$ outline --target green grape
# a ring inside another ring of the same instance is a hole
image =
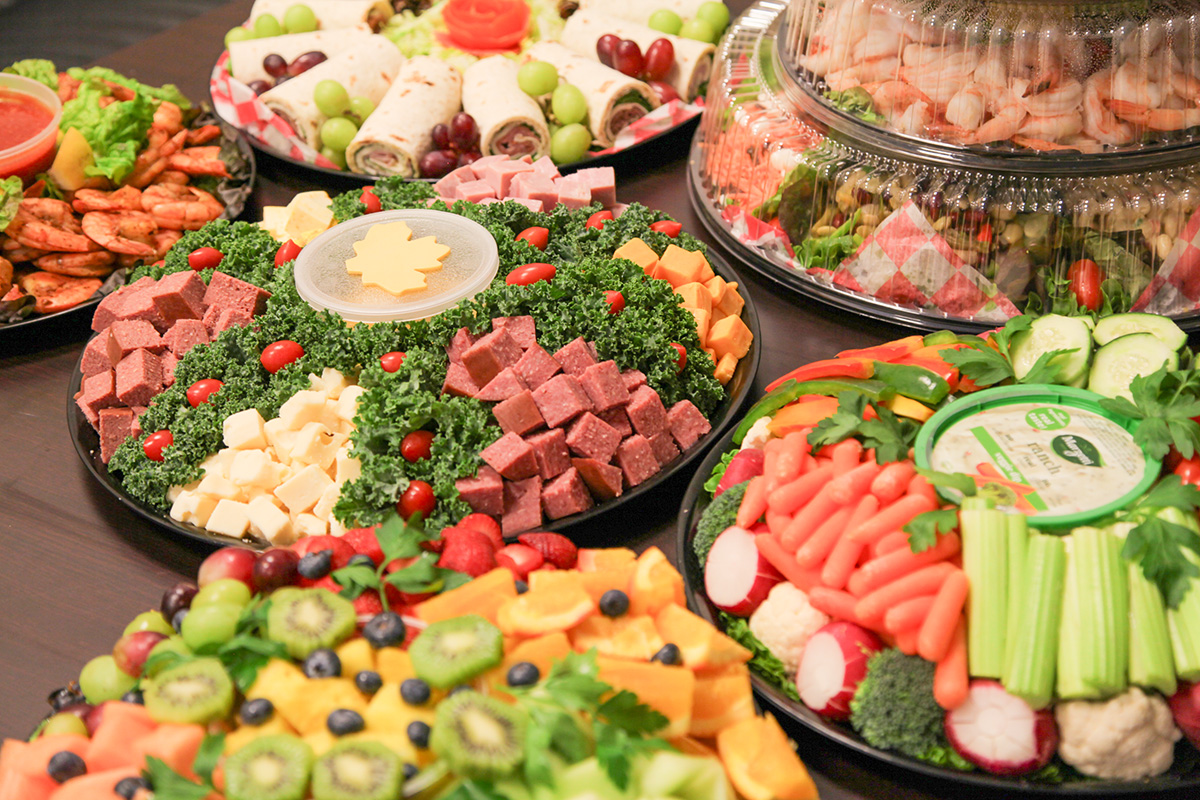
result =
[[[168,652],[176,653],[189,658],[192,654],[180,635],[174,635],[160,642],[152,648],[147,658],[147,664],[157,655]],[[161,664],[157,667],[143,669],[144,677],[152,677],[171,664]]]
[[[561,84],[553,92],[551,99],[551,108],[555,116],[562,125],[570,125],[574,123],[581,123],[587,118],[587,107],[586,100],[581,90],[570,84]]]
[[[84,665],[79,678],[80,687],[87,701],[94,705],[109,700],[118,699],[137,685],[137,679],[123,672],[118,668],[112,655],[103,655],[93,658]]]
[[[717,33],[712,25],[703,19],[695,18],[684,23],[679,33],[679,37],[705,42],[715,42],[717,38]]]
[[[675,35],[679,33],[683,23],[681,17],[676,13],[668,9],[660,9],[651,14],[648,22],[648,26],[661,32],[671,35]]]
[[[191,609],[212,605],[233,605],[240,608],[248,604],[251,598],[251,591],[245,583],[236,579],[224,578],[209,583],[201,588],[192,600]]]
[[[279,36],[283,34],[283,27],[275,16],[270,14],[263,14],[254,21],[254,30],[256,38],[263,38]]]
[[[358,129],[354,122],[345,117],[335,116],[324,121],[320,127],[319,136],[323,147],[327,147],[333,150],[344,152],[356,134]]]
[[[140,631],[148,631],[157,632],[169,636],[176,632],[159,611],[147,611],[136,616],[124,629],[123,636]]]
[[[346,169],[346,159],[344,150],[335,150],[329,147],[321,147],[320,154],[332,162],[338,169]]]
[[[288,7],[284,14],[283,26],[288,33],[310,32],[317,29],[317,18],[310,6],[299,4]]]
[[[183,619],[181,626],[181,635],[184,643],[195,652],[221,645],[234,637],[242,608],[235,605],[217,604],[198,607],[194,605]]]
[[[48,719],[39,732],[41,736],[47,736],[65,734],[73,734],[87,736],[87,730],[86,726],[80,717],[71,713],[58,713]]]
[[[230,44],[237,41],[242,41],[257,38],[255,32],[251,29],[239,26],[231,29],[225,34],[224,43],[227,50]]]
[[[730,12],[723,2],[709,2],[699,5],[695,18],[709,23],[718,37],[728,26],[730,19]]]
[[[355,119],[357,119],[360,126],[374,111],[376,106],[368,97],[362,96],[355,96],[350,98],[349,105],[350,115]]]
[[[553,92],[558,84],[558,72],[552,64],[542,61],[531,61],[524,64],[519,68],[517,78],[518,84],[522,91],[531,96],[536,97],[542,96]]]
[[[554,134],[551,140],[551,156],[553,161],[560,164],[571,163],[582,160],[592,142],[592,137],[587,128],[578,123],[565,125]]]
[[[350,108],[350,100],[347,90],[337,81],[330,79],[325,79],[318,82],[314,88],[313,97],[318,110],[327,117],[336,117],[345,113]]]

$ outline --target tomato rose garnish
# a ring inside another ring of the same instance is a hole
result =
[[[524,0],[450,0],[443,10],[442,17],[452,42],[463,49],[470,51],[515,49],[525,37],[529,27],[530,7]]]

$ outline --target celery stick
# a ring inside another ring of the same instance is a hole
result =
[[[1200,680],[1200,578],[1192,577],[1189,582],[1189,589],[1176,609],[1167,609],[1167,620],[1177,677],[1191,681]],[[1195,514],[1188,514],[1177,508],[1164,508],[1157,513],[1160,518],[1186,527],[1194,532],[1200,531]],[[1199,565],[1200,561],[1192,551],[1183,549],[1184,556]]]
[[[1129,674],[1130,683],[1156,689],[1164,695],[1171,696],[1176,690],[1175,668],[1165,606],[1159,588],[1147,579],[1142,572],[1140,565],[1130,563],[1126,565],[1129,575],[1130,599],[1130,651]]]
[[[1010,584],[1010,597],[1020,598],[1016,615],[1021,622],[1009,643],[1004,685],[1010,693],[1023,699],[1034,708],[1044,708],[1052,700],[1055,682],[1055,671],[1059,642],[1059,629],[1063,598],[1063,583],[1067,560],[1065,541],[1058,536],[1034,535],[1027,538],[1026,563],[1020,584]]]
[[[1005,639],[1005,676],[1009,674],[1010,666],[1015,654],[1014,643],[1023,620],[1021,610],[1024,594],[1026,562],[1029,535],[1026,517],[1020,513],[1007,514],[1008,575],[1007,580],[1007,623]]]
[[[1065,569],[1057,667],[1056,694],[1062,699],[1090,699],[1100,697],[1100,692],[1083,680],[1082,672],[1082,649],[1084,642],[1081,631],[1081,605],[1077,540],[1073,534],[1064,538],[1066,560]]]
[[[1127,686],[1129,643],[1128,625],[1129,601],[1125,563],[1119,558],[1120,540],[1107,531],[1089,527],[1081,527],[1073,531],[1079,613],[1079,633],[1080,637],[1079,666],[1081,679],[1103,696],[1119,693]]]
[[[1007,629],[1008,533],[1007,514],[992,508],[980,508],[980,504],[964,502],[959,514],[962,543],[963,567],[971,586],[967,605],[969,671],[972,676],[999,678],[1003,676],[1006,651],[1005,640]]]

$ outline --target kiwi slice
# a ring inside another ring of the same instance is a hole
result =
[[[500,663],[503,657],[503,637],[500,630],[481,616],[467,615],[433,623],[418,635],[409,648],[413,668],[417,675],[436,688],[447,688],[464,682]]]
[[[215,658],[198,658],[163,671],[143,682],[144,705],[151,718],[160,723],[203,724],[227,717],[231,710],[234,700],[234,687],[221,662]]]
[[[500,778],[512,773],[524,759],[526,713],[521,709],[475,691],[463,691],[447,698],[438,705],[430,742],[432,751],[446,761],[453,771],[461,775],[483,779]]]
[[[290,735],[267,735],[253,740],[238,750],[226,760],[224,768],[226,797],[230,800],[301,800],[306,796],[313,759],[311,747],[301,739]]]
[[[289,588],[277,590],[272,596],[268,613],[266,634],[269,639],[284,644],[292,658],[302,660],[315,650],[322,648],[333,648],[354,633],[356,626],[356,613],[352,602],[323,588]]]
[[[313,766],[311,789],[313,800],[395,800],[400,797],[403,780],[403,763],[399,756],[389,748],[379,743],[370,741],[350,741],[337,744],[318,759]]]

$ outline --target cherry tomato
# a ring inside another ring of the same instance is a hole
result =
[[[204,379],[194,382],[186,391],[186,397],[190,405],[194,408],[207,402],[211,396],[223,387],[223,382],[217,379]]]
[[[265,369],[273,374],[302,357],[306,353],[301,345],[291,340],[279,340],[267,346],[260,356],[260,361]]]
[[[547,263],[535,262],[514,269],[506,278],[506,284],[511,285],[527,286],[542,280],[550,281],[556,276],[556,266]]]
[[[302,248],[294,241],[290,239],[282,245],[277,252],[274,261],[274,266],[277,268],[288,262],[296,259]]]
[[[991,224],[985,222],[980,228],[976,238],[980,243],[990,243],[993,238],[993,230]]]
[[[606,210],[594,213],[586,220],[585,227],[602,229],[607,221],[615,219],[612,212]]]
[[[407,462],[414,463],[422,459],[428,459],[431,455],[431,446],[433,438],[432,432],[421,430],[417,430],[406,435],[402,440],[400,448],[401,455]]]
[[[549,232],[547,228],[534,226],[526,229],[517,234],[516,241],[524,240],[537,249],[544,251],[548,244]]]
[[[682,223],[671,220],[662,220],[653,223],[649,226],[651,230],[664,234],[671,238],[677,238],[682,229]]]
[[[373,187],[368,186],[363,188],[359,199],[366,207],[367,213],[374,213],[382,210],[381,202],[374,192]]]
[[[605,292],[606,299],[610,307],[608,314],[618,314],[625,309],[625,300],[622,293],[616,290],[610,290]]]
[[[223,261],[224,254],[215,248],[211,247],[201,247],[191,252],[188,256],[188,263],[190,268],[195,271],[199,271],[210,268],[216,268]]]
[[[675,62],[675,57],[673,45],[668,39],[660,38],[653,41],[647,49],[644,55],[643,66],[643,79],[648,80],[660,81],[664,80]]]
[[[676,361],[678,370],[681,371],[686,367],[687,361],[687,352],[684,346],[673,341],[670,345],[677,351],[678,355]]]
[[[402,365],[406,357],[406,353],[401,351],[393,351],[380,356],[381,365],[385,372],[392,373],[396,372]]]
[[[407,520],[415,513],[419,512],[426,518],[433,510],[436,504],[436,499],[432,488],[429,483],[419,480],[413,480],[402,494],[400,499],[397,503],[397,511],[403,519]]]
[[[1180,477],[1181,484],[1192,485],[1200,485],[1200,457],[1194,457],[1191,459],[1183,459],[1173,468],[1173,473]]]
[[[158,462],[164,461],[163,450],[167,447],[173,445],[173,436],[170,430],[164,429],[151,434],[144,440],[143,447],[143,451],[148,459]]]
[[[1100,287],[1102,280],[1101,270],[1095,261],[1088,259],[1082,259],[1072,264],[1068,271],[1069,287],[1081,307],[1086,308],[1091,311],[1098,311],[1102,301],[1102,293]]]

